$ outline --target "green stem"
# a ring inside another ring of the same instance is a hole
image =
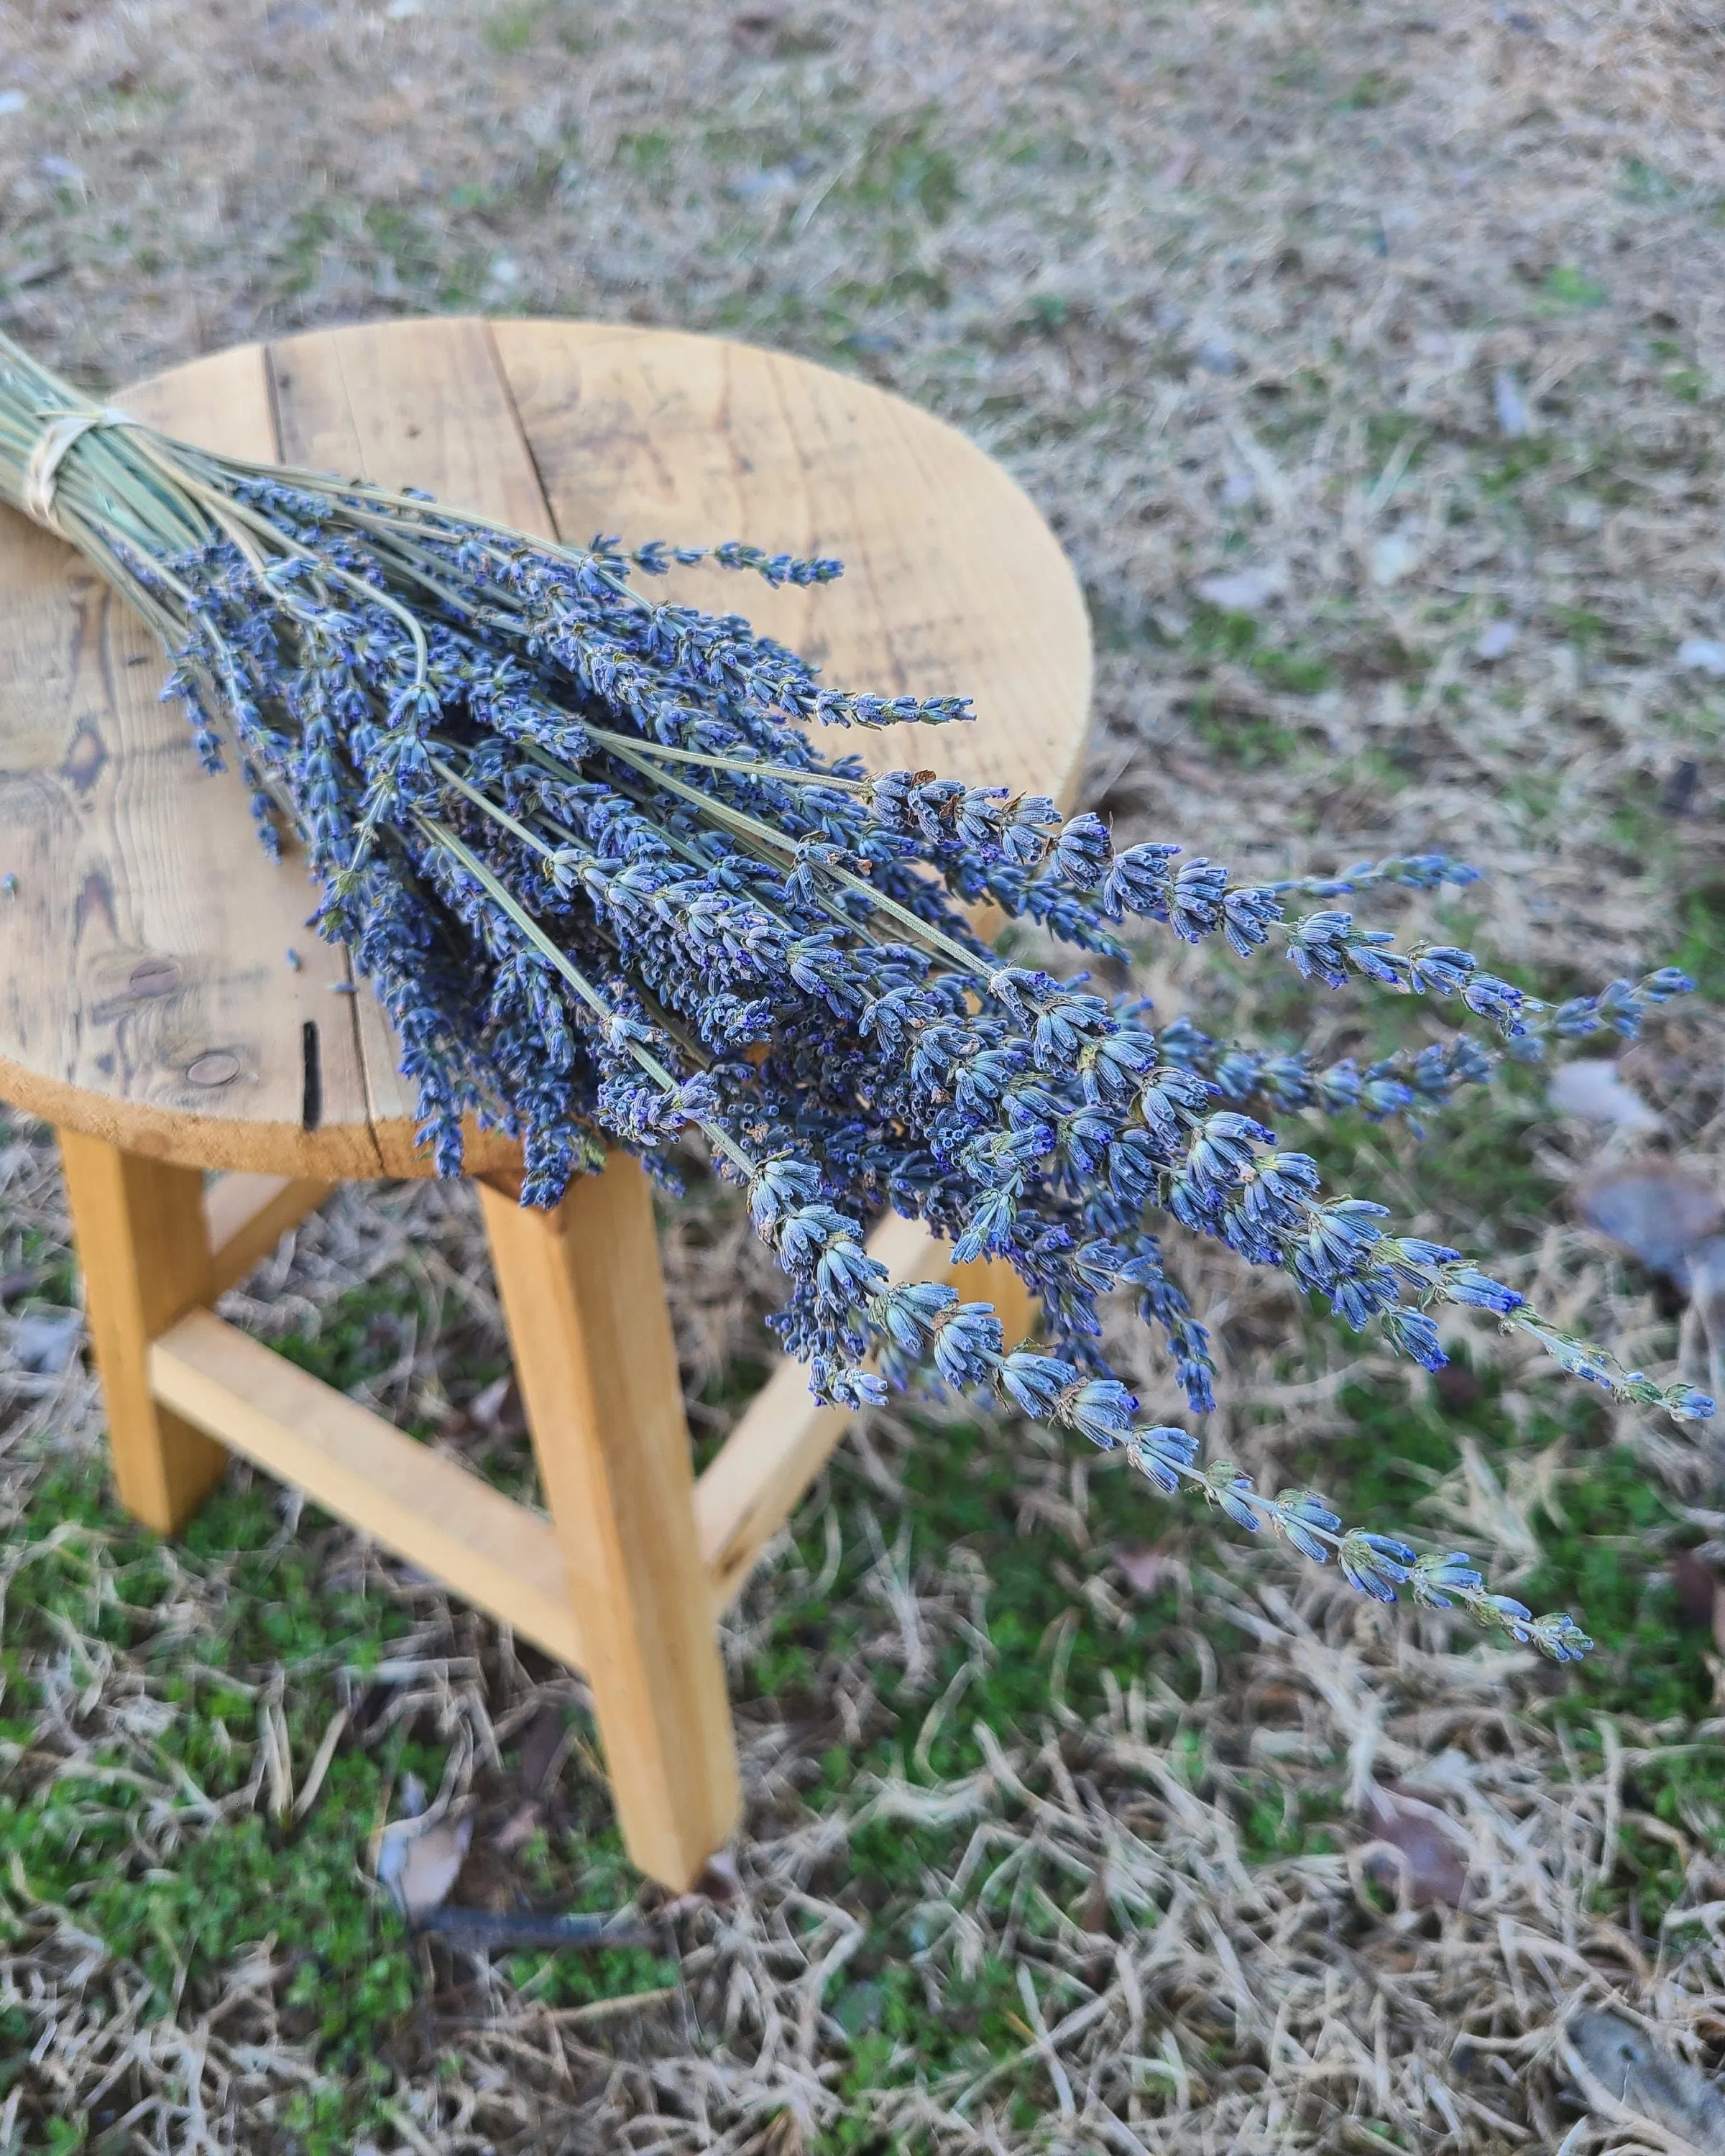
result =
[[[633,738],[602,729],[583,721],[583,729],[596,743],[634,750],[654,758],[696,764],[706,767],[734,772],[753,777],[812,786],[827,786],[860,794],[868,793],[871,782],[852,779],[828,772],[803,770],[792,767],[716,756]]]

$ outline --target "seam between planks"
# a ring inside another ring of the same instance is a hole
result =
[[[384,1173],[384,1155],[375,1111],[375,1095],[358,1011],[358,994],[372,993],[367,985],[356,980],[351,953],[344,944],[340,947],[345,980],[357,992],[338,999],[346,1006],[345,1020],[350,1032],[362,1091],[365,1135],[378,1176]],[[266,340],[262,346],[267,398],[275,440],[275,453],[278,464],[284,460],[284,440],[276,342]],[[307,891],[316,891],[308,875]],[[346,395],[345,372],[341,377]],[[321,1029],[324,1020],[315,1020]]]
[[[562,545],[569,543],[558,520],[536,450],[522,416],[513,383],[496,337],[495,323],[490,317],[479,317],[483,329],[485,345],[518,440],[530,466],[548,527],[555,540]]]

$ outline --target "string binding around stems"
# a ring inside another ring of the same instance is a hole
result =
[[[69,451],[90,431],[104,429],[140,428],[145,424],[113,406],[68,410],[46,416],[49,420],[29,454],[24,467],[21,491],[23,512],[43,528],[64,539],[69,538],[54,511],[60,470]]]

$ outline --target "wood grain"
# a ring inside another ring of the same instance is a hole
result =
[[[510,1500],[456,1462],[416,1441],[208,1312],[198,1312],[167,1330],[148,1350],[148,1378],[156,1397],[167,1409],[281,1479],[575,1669],[585,1660],[583,1640],[567,1593],[562,1550],[548,1522]]]
[[[187,1520],[226,1468],[226,1454],[203,1430],[159,1406],[150,1386],[147,1363],[150,1340],[188,1309],[213,1300],[215,1291],[198,1172],[121,1152],[102,1139],[72,1131],[59,1132],[62,1158],[84,1281],[88,1322],[104,1397],[111,1458],[119,1502],[130,1514],[160,1533],[173,1533]]]
[[[956,432],[881,392],[809,363],[716,340],[616,326],[439,320],[321,331],[198,361],[127,393],[130,409],[206,445],[431,486],[447,500],[536,529],[583,542],[600,527],[642,536],[745,537],[844,556],[847,578],[823,592],[778,592],[714,571],[685,571],[660,588],[742,612],[816,656],[843,685],[975,696],[976,726],[863,737],[853,744],[877,763],[932,761],[962,775],[1070,796],[1082,762],[1090,656],[1081,598],[1054,538],[1016,485]],[[424,1172],[387,1024],[367,992],[350,997],[345,959],[304,930],[311,895],[297,864],[270,865],[255,845],[238,780],[198,773],[180,711],[156,701],[162,661],[143,630],[59,542],[0,511],[0,868],[18,876],[17,899],[0,901],[0,1095],[56,1122],[167,1160],[318,1179]],[[321,1115],[305,1127],[306,1027],[316,1038]],[[511,1149],[495,1139],[474,1145],[475,1170],[502,1169]]]
[[[387,487],[420,486],[448,501],[542,537],[556,536],[499,364],[490,324],[476,318],[393,321],[306,334],[274,343],[269,352],[282,458],[290,465],[364,478]]]
[[[969,695],[977,706],[974,726],[892,729],[848,740],[875,769],[932,764],[968,780],[1048,792],[1070,805],[1081,778],[1090,713],[1091,653],[1086,612],[1076,578],[1042,516],[1008,474],[953,429],[873,387],[805,361],[724,340],[624,326],[509,321],[495,325],[496,343],[552,511],[567,542],[583,543],[598,531],[704,545],[733,538],[845,561],[845,576],[832,587],[770,591],[760,581],[703,566],[655,581],[654,592],[720,611],[734,610],[819,664],[832,685],[894,695]]]
[[[481,1185],[486,1225],[542,1486],[567,1561],[570,1593],[586,1645],[586,1666],[625,1844],[637,1865],[676,1891],[688,1887],[729,1834],[741,1800],[736,1755],[707,1577],[696,1536],[691,1452],[647,1178],[634,1159],[616,1153],[601,1174],[579,1178],[554,1213],[522,1209],[511,1192]]]

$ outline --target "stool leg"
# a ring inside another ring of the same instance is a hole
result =
[[[625,1845],[640,1869],[678,1892],[689,1887],[729,1834],[739,1808],[739,1779],[723,1669],[715,1633],[712,1594],[696,1536],[692,1464],[647,1178],[634,1159],[618,1152],[601,1175],[578,1178],[556,1211],[524,1210],[507,1192],[481,1184],[485,1214],[520,1384],[545,1491],[563,1551]]]
[[[104,1140],[61,1128],[58,1134],[85,1290],[88,1322],[105,1400],[113,1469],[120,1503],[134,1517],[160,1533],[173,1533],[190,1517],[224,1470],[228,1454],[214,1440],[157,1405],[149,1387],[146,1363],[149,1342],[190,1309],[214,1301],[214,1291],[199,1172],[124,1152]]]

